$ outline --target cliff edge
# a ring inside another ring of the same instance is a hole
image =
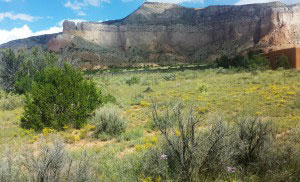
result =
[[[300,4],[288,5],[278,2],[259,4],[255,4],[236,6],[232,5],[224,6],[211,6],[201,9],[183,7],[175,4],[146,2],[130,15],[122,19],[118,20],[102,22],[87,22],[77,23],[66,21],[63,24],[63,33],[58,35],[53,39],[48,42],[48,49],[62,54],[67,59],[81,59],[83,67],[92,68],[104,66],[130,66],[150,64],[172,64],[211,61],[223,55],[230,56],[249,49],[262,49],[266,52],[270,50],[274,50],[291,47],[295,47],[300,45]]]

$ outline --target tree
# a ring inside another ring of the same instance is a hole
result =
[[[101,92],[97,89],[95,84],[93,81],[84,79],[82,73],[68,65],[66,65],[62,68],[55,66],[49,67],[38,73],[32,85],[32,89],[26,94],[25,103],[25,111],[23,116],[21,119],[21,126],[25,128],[31,128],[38,131],[46,127],[52,128],[58,130],[63,130],[64,125],[67,125],[78,129],[84,124],[85,124],[89,116],[102,102]]]
[[[19,69],[21,64],[24,60],[26,56],[24,51],[22,50],[16,53],[11,49],[7,49],[1,52],[2,53],[0,59],[0,68],[1,68],[0,72],[1,86],[2,86],[4,90],[9,92],[14,90],[14,84],[16,83],[17,77],[17,73]]]
[[[44,69],[49,66],[58,64],[58,56],[53,53],[44,52],[41,48],[35,47],[30,51],[20,50],[16,52],[11,49],[7,49],[2,52],[0,59],[0,68],[2,68],[0,71],[1,84],[5,91],[10,92],[16,92],[22,94],[31,89],[31,86],[36,73],[40,72]]]
[[[279,67],[286,69],[290,69],[291,67],[289,60],[289,58],[287,56],[283,55],[281,55],[276,61],[276,68],[281,68]]]
[[[57,55],[53,53],[49,53],[44,51],[40,48],[36,47],[34,47],[31,52],[27,55],[26,59],[22,62],[16,74],[16,81],[14,87],[16,93],[22,94],[30,90],[32,85],[32,83],[37,73],[42,71],[43,70],[47,67],[55,65],[58,63],[58,57]]]

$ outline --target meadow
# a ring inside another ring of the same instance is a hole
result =
[[[66,127],[64,131],[58,131],[48,128],[44,128],[41,133],[31,130],[20,128],[20,119],[23,112],[24,96],[9,94],[1,91],[0,104],[0,153],[4,156],[11,151],[13,156],[25,151],[36,151],[41,146],[50,143],[54,140],[62,140],[65,144],[66,150],[75,158],[80,158],[84,150],[92,159],[91,164],[97,175],[97,181],[148,181],[164,181],[160,178],[151,178],[144,174],[140,164],[146,151],[150,150],[160,143],[162,136],[158,129],[154,126],[152,112],[154,103],[163,104],[167,103],[171,105],[180,102],[187,108],[193,107],[198,118],[204,121],[201,127],[206,127],[210,125],[210,118],[217,116],[223,117],[224,122],[231,124],[236,123],[241,116],[256,116],[264,119],[273,120],[276,138],[286,135],[292,130],[299,127],[300,115],[300,72],[295,70],[285,70],[247,71],[235,69],[221,69],[182,70],[166,72],[114,73],[107,72],[103,73],[97,72],[84,76],[95,81],[104,94],[109,94],[115,98],[115,102],[106,104],[99,109],[113,108],[126,123],[125,131],[117,136],[102,134],[96,137],[92,136],[95,129],[92,120],[81,129],[75,129]],[[238,175],[218,179],[218,181],[260,181],[255,175],[243,180]],[[160,109],[164,109],[163,105]]]

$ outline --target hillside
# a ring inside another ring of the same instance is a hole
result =
[[[3,48],[25,48],[30,49],[35,46],[40,46],[46,49],[48,48],[48,42],[57,36],[59,34],[48,34],[46,35],[35,36],[31,37],[22,39],[11,41],[7,43],[2,44],[0,45],[0,49]]]
[[[212,6],[202,9],[188,8],[173,4],[146,2],[135,11],[128,16],[120,20],[101,22],[84,22],[76,24],[66,20],[63,25],[64,28],[63,33],[50,40],[47,45],[49,50],[61,53],[67,59],[75,59],[80,58],[83,67],[88,68],[98,68],[102,66],[136,66],[156,64],[174,64],[196,62],[204,62],[214,60],[222,55],[234,55],[242,51],[254,48],[258,48],[266,51],[290,47],[294,47],[300,44],[300,5],[288,5],[278,2],[237,6]],[[9,43],[9,45],[13,45],[16,41]]]

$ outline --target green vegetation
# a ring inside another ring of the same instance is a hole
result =
[[[259,51],[251,51],[246,55],[244,56],[240,55],[233,57],[235,58],[230,58],[226,56],[221,57],[221,58],[216,60],[217,65],[218,67],[229,68],[233,67],[237,68],[252,69],[265,69],[269,68],[269,62],[266,58],[261,55]]]
[[[26,94],[24,110],[25,110],[24,115],[21,119],[21,126],[28,129],[32,128],[38,132],[44,128],[52,128],[58,130],[63,130],[65,126],[71,126],[75,128],[81,128],[86,123],[89,116],[101,103],[101,94],[97,89],[95,83],[89,80],[85,80],[80,72],[68,65],[65,65],[63,69],[56,67],[50,67],[45,69],[36,76],[32,86],[32,89]]]
[[[183,70],[176,71],[168,72],[167,68],[160,72],[143,72],[135,73],[130,71],[113,74],[109,71],[84,74],[68,65],[60,66],[56,63],[49,64],[39,71],[34,71],[24,95],[15,95],[16,86],[0,91],[0,181],[100,181],[121,182],[204,181],[275,181],[300,181],[300,174],[300,127],[299,123],[300,119],[300,72],[295,70],[267,70],[262,67],[250,66],[227,69]],[[247,59],[260,60],[259,55],[248,54]],[[37,59],[44,59],[42,55]]]
[[[287,56],[281,55],[278,59],[277,61],[276,59],[275,67],[278,68],[290,69],[291,67],[289,60]]]
[[[9,49],[3,50],[0,59],[0,64],[2,69],[0,73],[1,84],[4,90],[10,92],[14,92],[22,94],[31,89],[31,86],[36,74],[39,72],[43,71],[46,67],[58,64],[58,58],[55,54],[51,53],[45,52],[39,48],[33,48],[32,51],[19,50],[18,52],[14,52],[13,50]]]
[[[95,126],[96,128],[94,133],[97,138],[99,138],[101,134],[107,134],[112,136],[116,136],[119,135],[125,131],[126,125],[124,119],[120,116],[120,112],[116,107],[109,105],[108,105],[96,111],[95,115],[92,120],[92,122]]]

